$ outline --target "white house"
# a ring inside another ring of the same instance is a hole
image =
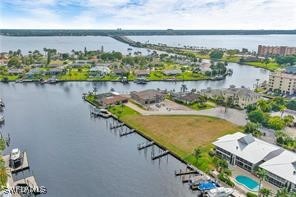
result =
[[[254,137],[250,134],[246,134],[239,132],[227,135],[226,135],[217,139],[214,143],[216,154],[220,157],[228,161],[231,165],[235,165],[240,167],[250,172],[254,173],[255,169],[259,167],[265,169],[267,172],[267,179],[265,180],[278,187],[286,187],[292,191],[296,191],[296,153],[286,150],[280,147],[266,142],[261,140]]]
[[[90,68],[89,73],[90,71],[90,75],[95,76],[100,75],[98,76],[103,76],[108,74],[112,71],[106,66],[97,66]]]

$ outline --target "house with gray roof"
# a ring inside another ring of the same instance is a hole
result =
[[[237,133],[225,135],[217,139],[213,144],[215,147],[215,151],[218,157],[225,159],[231,165],[235,165],[239,167],[252,173],[255,173],[258,168],[266,170],[267,174],[266,181],[280,188],[285,187],[292,191],[296,192],[296,153],[286,150],[281,147],[269,143],[254,137],[250,134],[245,134],[238,131]]]

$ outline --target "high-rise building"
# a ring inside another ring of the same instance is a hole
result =
[[[274,91],[278,91],[283,94],[286,94],[291,95],[296,93],[296,66],[289,66],[291,67],[287,67],[284,71],[280,72],[271,72],[269,78],[269,82],[268,84],[269,90]]]
[[[290,55],[296,55],[296,47],[280,46],[270,46],[258,45],[258,56],[268,56],[279,55],[283,56]]]

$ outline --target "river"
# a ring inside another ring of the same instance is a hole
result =
[[[284,34],[280,35],[197,35],[187,36],[189,35],[183,36],[128,36],[133,40],[145,43],[147,42],[155,44],[161,43],[177,47],[190,46],[210,48],[217,48],[236,49],[240,49],[245,48],[251,51],[257,51],[258,44],[259,45],[286,46],[292,46],[296,47],[296,35],[287,35]]]
[[[7,52],[10,50],[15,50],[20,49],[25,54],[36,49],[43,52],[43,48],[54,48],[61,52],[70,52],[72,49],[77,50],[84,50],[84,46],[89,50],[100,50],[102,45],[104,47],[104,51],[119,51],[125,54],[127,54],[131,52],[140,51],[144,54],[147,54],[147,50],[130,47],[126,44],[117,41],[109,37],[101,36],[47,36],[25,37],[0,36],[0,52]],[[210,48],[216,48],[239,49],[246,48],[252,51],[257,51],[257,47],[259,44],[270,45],[279,45],[296,46],[296,35],[197,35],[193,36],[130,36],[130,38],[136,41],[145,42],[149,41],[151,43],[163,43],[172,46],[194,46]],[[132,51],[127,50],[128,48],[132,48]]]

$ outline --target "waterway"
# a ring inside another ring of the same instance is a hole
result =
[[[296,47],[296,35],[287,35],[283,34],[281,35],[197,35],[187,36],[189,35],[183,36],[128,36],[133,40],[138,41],[144,43],[151,43],[156,44],[160,43],[165,44],[172,46],[178,47],[189,46],[209,48],[217,48],[236,49],[240,49],[245,48],[251,51],[257,51],[258,45],[285,46],[292,46]]]
[[[119,51],[125,54],[132,53],[136,51],[140,51],[144,54],[148,53],[146,49],[133,48],[123,43],[117,41],[109,37],[101,36],[46,36],[24,37],[0,36],[0,52],[7,52],[11,50],[15,51],[20,48],[22,52],[26,54],[30,51],[36,50],[43,51],[43,48],[54,48],[61,52],[70,52],[73,50],[84,50],[84,46],[89,50],[100,50],[102,45],[104,47],[104,51]],[[252,51],[257,51],[257,47],[259,44],[268,45],[279,45],[296,46],[296,35],[197,35],[193,36],[128,36],[133,40],[142,42],[146,42],[148,41],[155,44],[162,43],[172,46],[193,46],[211,48],[216,48],[239,49],[246,48]],[[128,48],[134,49],[129,51]]]
[[[0,84],[0,94],[6,105],[4,113],[5,119],[5,124],[1,129],[2,133],[10,133],[12,140],[11,146],[7,148],[6,153],[16,146],[27,151],[32,172],[39,183],[48,188],[48,196],[56,197],[89,196],[115,197],[119,196],[128,197],[146,196],[151,197],[159,196],[168,197],[187,197],[196,195],[189,190],[187,185],[182,184],[180,178],[174,177],[174,171],[185,167],[182,163],[171,156],[165,157],[160,160],[151,161],[151,148],[146,151],[138,151],[136,145],[146,140],[140,136],[135,134],[120,138],[118,133],[109,130],[107,121],[103,119],[95,119],[90,117],[90,105],[81,99],[82,93],[93,90],[95,86],[99,92],[105,92],[113,88],[119,92],[126,92],[151,88],[170,89],[179,90],[183,82],[151,82],[145,85],[131,83],[126,85],[117,82],[66,82],[53,85],[49,84],[43,85],[32,83],[18,83]],[[256,83],[256,79],[265,80],[268,76],[268,71],[253,67],[232,64],[228,65],[234,70],[233,75],[222,81],[198,81],[184,82],[189,89],[195,88],[199,89],[208,87],[215,88],[228,87],[231,83],[239,86],[243,85],[251,87]]]

